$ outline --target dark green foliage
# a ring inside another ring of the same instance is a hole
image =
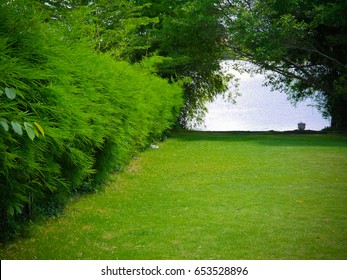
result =
[[[124,62],[116,62],[109,53],[95,53],[85,40],[70,39],[61,22],[55,22],[33,1],[0,1],[0,113],[0,239],[3,243],[19,231],[23,221],[39,216],[55,215],[62,210],[69,196],[77,192],[92,191],[99,188],[111,171],[120,170],[138,150],[145,148],[152,142],[158,140],[175,123],[182,102],[181,88],[148,73],[139,66],[131,66]]]
[[[205,103],[213,100],[219,94],[223,94],[226,90],[226,83],[230,77],[225,76],[221,69],[220,63],[224,56],[225,52],[225,46],[226,30],[220,19],[222,11],[218,7],[218,0],[202,0],[181,1],[159,0],[136,0],[142,4],[146,3],[151,5],[143,9],[144,14],[150,17],[159,17],[159,22],[151,26],[147,31],[149,35],[150,47],[147,52],[152,56],[159,55],[165,58],[160,62],[156,63],[158,73],[164,77],[170,77],[183,80],[185,85],[185,104],[182,110],[181,119],[181,123],[185,125],[194,118],[199,118],[203,116],[206,110]]]
[[[347,73],[346,69],[347,59],[347,22],[345,14],[347,9],[347,2],[343,0],[289,0],[264,0],[260,1],[234,0],[232,1],[221,1],[225,12],[225,22],[229,29],[229,37],[228,44],[234,56],[251,61],[265,70],[269,70],[268,81],[274,88],[285,91],[291,100],[300,101],[308,97],[316,98],[318,107],[327,116],[331,116],[332,126],[336,129],[347,129],[347,85],[346,81]]]

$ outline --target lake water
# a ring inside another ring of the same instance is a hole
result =
[[[227,70],[235,74],[240,80],[239,92],[243,95],[236,97],[236,104],[226,101],[221,97],[217,97],[215,102],[207,104],[208,112],[206,115],[204,125],[197,127],[197,130],[210,131],[267,131],[271,130],[278,131],[296,130],[298,122],[305,122],[307,130],[320,130],[326,127],[330,126],[330,121],[323,118],[321,114],[313,105],[315,101],[309,100],[299,103],[295,108],[287,99],[286,94],[279,92],[272,92],[270,87],[266,87],[262,86],[264,82],[264,76],[260,74],[252,76],[246,73],[240,74],[232,70],[232,62],[226,62]]]

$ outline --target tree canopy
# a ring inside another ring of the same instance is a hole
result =
[[[267,72],[268,82],[273,88],[285,91],[292,100],[299,101],[311,96],[316,99],[318,108],[322,111],[325,116],[332,116],[332,128],[347,128],[347,73],[346,69],[347,57],[347,20],[345,16],[347,9],[347,2],[343,0],[328,1],[324,0],[241,0],[229,0],[220,2],[220,6],[224,13],[224,22],[228,29],[228,46],[233,57],[249,60]]]
[[[206,101],[212,101],[217,94],[225,93],[227,77],[222,73],[220,63],[225,53],[225,27],[221,21],[221,11],[218,7],[218,0],[191,0],[187,1],[155,0],[129,0],[109,1],[105,0],[95,1],[80,0],[50,1],[40,0],[52,14],[52,19],[60,21],[67,29],[67,36],[75,36],[75,39],[88,41],[96,51],[111,53],[116,60],[125,60],[132,63],[139,63],[148,70],[172,81],[181,81],[185,89],[185,103],[181,114],[180,121],[183,126],[190,120],[204,114]]]

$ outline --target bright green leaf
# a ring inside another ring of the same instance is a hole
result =
[[[11,122],[12,127],[15,132],[16,133],[22,136],[23,134],[22,127],[18,122],[12,121]]]
[[[7,86],[5,89],[5,93],[8,98],[12,100],[13,99],[16,97],[16,93],[14,89],[12,88],[7,88]]]
[[[33,125],[29,124],[31,123],[24,122],[24,127],[28,135],[31,140],[34,140],[35,136],[35,134],[34,130]]]
[[[7,123],[7,120],[3,118],[0,119],[0,125],[5,129],[3,130],[8,131],[9,129],[9,127]]]
[[[41,125],[36,122],[34,122],[34,123],[43,136],[45,136],[45,134],[44,130]]]
[[[4,91],[2,90],[0,90],[0,96],[4,94]]]

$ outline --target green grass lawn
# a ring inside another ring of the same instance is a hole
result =
[[[19,240],[2,250],[2,259],[347,259],[347,136],[334,135],[265,133],[204,133],[192,132],[176,134],[165,142],[159,144],[159,149],[150,149],[139,155],[124,172],[117,174],[104,191],[72,201],[62,216],[34,226],[29,237]]]

